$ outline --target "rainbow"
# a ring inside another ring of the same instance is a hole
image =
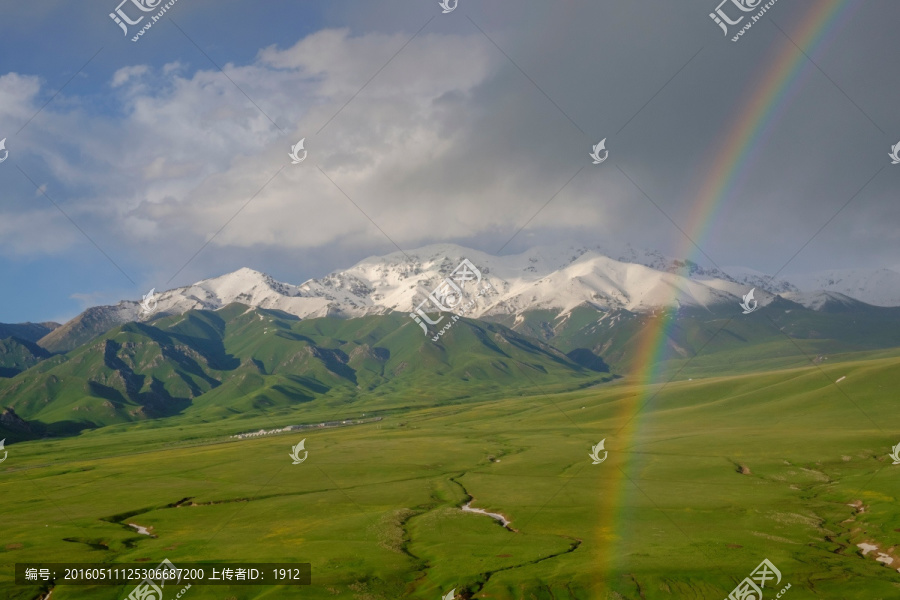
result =
[[[784,40],[781,51],[771,63],[767,62],[761,77],[747,83],[752,92],[744,103],[727,134],[713,151],[714,160],[706,173],[690,211],[683,249],[677,256],[696,257],[698,251],[691,240],[702,246],[721,208],[734,199],[735,191],[786,110],[807,78],[816,68],[790,41]],[[639,411],[660,386],[650,386],[660,378],[659,366],[667,347],[667,339],[673,315],[665,313],[653,316],[636,341],[636,358],[629,377],[636,385],[623,390],[625,397],[620,403],[620,418],[629,422],[617,436],[614,446],[623,449],[636,446],[645,414]],[[613,576],[618,570],[617,560],[621,555],[620,543],[626,533],[629,516],[625,513],[629,498],[644,500],[628,479],[639,480],[641,463],[631,457],[624,465],[625,476],[618,472],[610,479],[611,487],[601,500],[598,538],[603,547],[601,576]],[[795,43],[811,56],[827,47],[834,36],[862,4],[861,0],[816,0],[792,36]],[[605,598],[606,582],[600,582],[597,597]],[[674,291],[673,300],[677,300],[679,291]],[[745,44],[749,34],[740,39]],[[760,34],[758,29],[751,29],[752,33]],[[722,42],[732,44],[729,37]]]

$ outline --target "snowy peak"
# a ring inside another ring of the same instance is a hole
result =
[[[621,309],[639,312],[670,306],[708,306],[715,303],[734,301],[750,289],[725,275],[700,268],[692,263],[669,259],[657,253],[626,252],[629,260],[615,259],[593,248],[538,247],[518,255],[497,256],[451,244],[437,244],[410,251],[366,258],[350,268],[296,285],[279,282],[267,274],[247,268],[158,294],[155,314],[180,314],[193,309],[214,310],[235,302],[261,308],[276,309],[304,318],[327,316],[351,317],[395,311],[408,312],[418,305],[467,258],[497,292],[473,308],[469,316],[516,314],[535,309],[554,309],[564,314],[585,303],[603,310]],[[140,303],[127,301],[108,308],[112,319],[123,322],[142,319]]]
[[[267,274],[248,268],[242,268],[237,271],[215,278],[201,281],[187,288],[180,288],[181,294],[190,296],[209,304],[225,305],[234,302],[242,302],[252,305],[256,305],[274,297],[294,297],[300,295],[299,287],[279,282]]]
[[[799,293],[796,287],[783,280],[770,281],[764,274],[737,268],[725,272],[650,251],[642,251],[627,247],[614,250],[600,247],[537,247],[517,255],[498,256],[444,242],[409,251],[369,257],[347,269],[295,285],[278,282],[268,275],[248,268],[160,294],[158,312],[166,314],[182,313],[192,309],[217,309],[233,302],[281,310],[302,318],[328,316],[353,317],[394,311],[409,312],[422,301],[467,258],[497,292],[479,302],[467,314],[473,317],[522,313],[530,310],[549,309],[565,314],[586,303],[602,310],[650,311],[665,307],[704,307],[727,302],[736,303],[753,287],[760,305],[765,306],[778,294]],[[137,303],[119,303],[123,313],[140,312]]]
[[[783,294],[785,298],[812,310],[828,312],[842,312],[854,308],[865,306],[865,304],[846,295],[834,292],[820,290],[812,292],[794,292]]]
[[[885,268],[878,269],[842,270],[831,270],[793,278],[804,291],[823,290],[842,294],[871,305],[884,307],[893,306],[900,306],[900,272]]]
[[[473,263],[497,291],[489,300],[474,307],[468,314],[473,317],[501,314],[516,314],[533,309],[554,309],[565,313],[586,303],[601,309],[651,310],[665,306],[708,306],[714,303],[734,301],[750,289],[735,281],[716,278],[717,274],[685,262],[680,263],[656,254],[641,257],[657,268],[631,261],[613,259],[594,248],[539,247],[518,255],[496,256],[451,244],[438,244],[403,253],[397,252],[381,257],[369,257],[347,270],[318,280],[311,280],[300,286],[304,293],[345,301],[352,298],[353,304],[347,311],[395,310],[408,311],[418,304],[466,258]],[[694,277],[686,277],[678,272],[688,272]]]
[[[771,293],[782,295],[789,293],[801,291],[794,284],[784,279],[776,277],[774,278],[764,273],[743,267],[723,267],[722,271],[715,270],[717,274],[724,277],[748,286],[767,290]]]
[[[297,285],[280,282],[264,273],[248,268],[157,294],[153,316],[181,314],[194,309],[215,310],[236,302],[260,308],[280,310],[304,319],[329,316],[348,318],[394,311],[411,312],[467,258],[493,290],[475,303],[465,314],[470,317],[520,315],[528,311],[546,308],[562,316],[585,304],[602,311],[646,312],[669,307],[708,307],[724,303],[737,306],[752,287],[759,306],[766,306],[779,295],[816,310],[844,310],[857,299],[883,305],[900,305],[900,274],[885,269],[869,272],[833,272],[812,278],[812,284],[823,284],[821,289],[803,286],[804,292],[785,280],[772,280],[764,274],[741,268],[718,269],[703,267],[695,263],[629,247],[611,249],[599,247],[537,247],[517,255],[496,256],[453,244],[436,244],[413,250],[369,257],[349,268]],[[93,307],[40,340],[45,349],[66,350],[116,325],[148,318],[138,301],[123,301],[116,306]],[[437,309],[428,302],[422,309],[433,314]]]
[[[281,310],[299,316],[326,316],[328,312],[327,302],[320,298],[308,297],[302,292],[301,287],[280,282],[266,274],[249,268],[243,268],[219,277],[201,281],[192,285],[163,292],[157,296],[157,306],[155,314],[180,314],[195,309],[203,309],[214,310],[235,302],[261,308]],[[139,302],[122,302],[119,306],[126,310],[132,310],[137,312],[136,320],[142,316]]]

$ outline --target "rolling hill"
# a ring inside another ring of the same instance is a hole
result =
[[[146,323],[126,323],[66,354],[57,355],[0,384],[0,404],[12,406],[21,417],[51,425],[51,431],[62,434],[114,423],[178,416],[197,419],[212,419],[295,407],[319,398],[330,404],[348,405],[365,396],[369,411],[436,404],[480,394],[562,384],[570,388],[604,380],[603,363],[599,359],[577,355],[574,360],[550,345],[516,333],[501,325],[460,319],[438,345],[422,335],[421,330],[405,315],[372,316],[346,320],[325,318],[301,320],[283,312],[232,304],[216,311],[196,310]]]
[[[0,378],[6,378],[14,376],[32,366],[49,357],[50,353],[33,342],[15,337],[0,339]]]

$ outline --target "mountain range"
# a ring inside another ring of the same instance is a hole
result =
[[[134,300],[89,309],[65,324],[46,323],[0,326],[0,406],[7,407],[0,434],[12,441],[50,435],[63,435],[116,423],[171,418],[210,420],[276,411],[317,410],[330,417],[457,402],[486,394],[534,393],[592,385],[651,366],[656,379],[699,377],[820,362],[835,354],[900,347],[900,307],[874,306],[833,290],[802,291],[789,281],[768,279],[750,271],[728,273],[656,254],[632,252],[614,259],[597,249],[538,248],[520,255],[498,257],[448,244],[366,259],[347,270],[297,285],[283,283],[250,268],[160,293],[144,306]],[[446,285],[436,298],[452,310],[446,312],[427,302],[421,313],[410,313],[449,277],[459,289]],[[857,288],[872,280],[853,279]]]
[[[879,275],[828,277],[812,280],[823,285],[822,289],[801,288],[783,279],[770,280],[763,274],[740,268],[723,271],[664,256],[658,252],[638,251],[630,248],[614,253],[598,248],[539,247],[518,255],[496,256],[451,244],[441,244],[365,259],[348,269],[297,285],[279,282],[270,276],[248,268],[157,294],[155,316],[178,314],[197,309],[212,310],[237,302],[260,308],[280,310],[300,318],[334,317],[350,318],[396,311],[408,313],[465,258],[476,266],[497,291],[471,308],[467,317],[503,319],[537,310],[550,310],[562,317],[580,306],[589,306],[602,311],[650,312],[664,308],[703,307],[724,304],[736,306],[752,287],[759,305],[764,306],[778,295],[813,309],[830,300],[840,302],[846,297],[881,306],[900,306],[900,275],[886,270]],[[66,352],[118,325],[145,319],[139,301],[123,301],[116,305],[93,307],[38,339],[38,344],[51,352]]]
[[[319,399],[318,408],[345,415],[350,411],[375,413],[404,407],[441,404],[477,395],[564,385],[579,387],[610,379],[609,370],[601,361],[585,366],[550,345],[495,324],[466,319],[459,320],[440,345],[425,340],[416,324],[402,314],[376,315],[351,319],[318,318],[301,320],[284,312],[234,303],[217,310],[198,310],[154,320],[152,324],[133,322],[118,326],[72,351],[47,358],[17,376],[0,381],[0,405],[9,406],[24,424],[18,431],[6,431],[0,422],[0,435],[23,440],[25,425],[33,432],[60,435],[111,424],[179,416],[204,421],[298,408]]]

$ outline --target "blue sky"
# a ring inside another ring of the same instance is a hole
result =
[[[0,29],[0,138],[6,137],[11,159],[0,165],[0,277],[9,291],[0,301],[0,322],[66,320],[91,305],[139,298],[151,288],[166,289],[248,266],[294,284],[351,265],[367,256],[446,240],[493,252],[533,215],[538,214],[503,252],[521,251],[533,244],[615,242],[666,250],[681,247],[680,232],[614,168],[580,172],[592,144],[607,136],[612,155],[677,223],[687,219],[706,165],[729,121],[788,42],[772,23],[756,27],[738,44],[728,43],[708,17],[710,2],[528,2],[466,2],[446,16],[433,1],[350,2],[180,0],[135,44],[108,17],[119,2],[46,0],[7,8]],[[882,1],[864,3],[803,71],[801,84],[723,211],[703,249],[721,265],[742,265],[765,272],[776,269],[880,167],[900,125],[892,25],[900,15],[898,5]],[[900,171],[881,173],[852,206],[797,257],[789,272],[900,265],[896,192]],[[767,15],[789,33],[804,16],[805,7],[783,3]],[[292,166],[286,152],[303,136],[311,159]]]

